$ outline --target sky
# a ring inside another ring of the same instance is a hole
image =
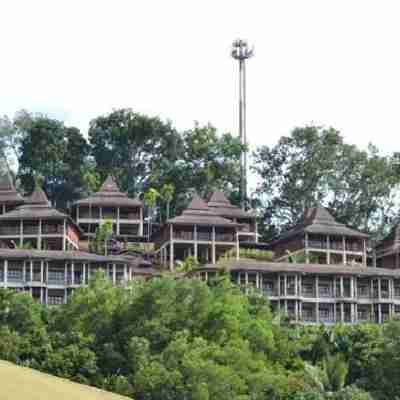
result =
[[[12,115],[23,108],[33,112],[41,112],[63,120],[69,126],[78,126],[86,135],[90,120],[115,108],[130,107],[136,111],[172,120],[178,129],[190,129],[195,120],[204,123],[210,122],[222,132],[238,133],[238,66],[230,56],[230,45],[235,38],[246,38],[254,47],[255,56],[247,62],[247,135],[252,146],[273,145],[280,136],[289,134],[294,127],[314,123],[333,127],[341,131],[347,141],[365,148],[371,141],[386,153],[400,149],[400,45],[399,2],[386,0],[300,0],[251,1],[133,0],[94,1],[88,0],[0,0],[0,114]]]

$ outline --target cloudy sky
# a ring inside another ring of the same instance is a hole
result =
[[[400,42],[400,2],[385,0],[292,0],[257,1],[159,0],[114,0],[110,1],[72,0],[0,0],[1,59],[0,64],[0,114],[12,115],[21,108],[46,113],[64,120],[69,125],[75,125],[86,133],[90,119],[119,107],[130,107],[137,111],[170,118],[179,129],[190,128],[195,120],[214,123],[221,131],[237,132],[237,66],[230,57],[230,44],[237,37],[247,38],[255,46],[255,57],[248,62],[248,136],[253,145],[273,143],[296,126],[312,122],[333,126],[341,131],[349,142],[365,146],[371,141],[387,152],[400,148]]]

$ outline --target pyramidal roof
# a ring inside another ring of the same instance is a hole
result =
[[[201,197],[195,194],[192,199],[187,208],[178,216],[167,221],[167,223],[176,224],[196,225],[221,226],[230,226],[234,227],[239,225],[227,219],[222,217],[215,213],[207,204]]]
[[[345,225],[336,221],[326,208],[320,206],[307,209],[306,210],[301,222],[292,229],[284,233],[275,240],[272,244],[285,240],[297,235],[300,235],[306,232],[308,233],[320,235],[345,236],[363,238],[368,238],[368,235],[348,227]]]
[[[114,179],[110,174],[105,181],[103,183],[96,195],[106,195],[111,193],[115,195],[120,195],[125,196],[127,195],[121,192],[120,192],[119,188]]]
[[[27,204],[47,205],[48,207],[50,203],[47,196],[43,189],[39,186],[37,185],[34,190],[32,194],[28,197],[25,200]]]
[[[254,219],[255,215],[251,212],[247,212],[236,206],[230,203],[230,202],[222,191],[215,191],[211,196],[210,201],[209,199],[208,205],[215,213],[223,217],[232,218],[250,218]]]
[[[3,168],[0,174],[0,203],[22,204],[24,201],[21,195],[17,191],[14,185],[8,169],[9,168]]]
[[[17,220],[30,219],[34,220],[39,219],[45,220],[48,219],[56,219],[58,220],[68,218],[66,219],[70,219],[69,216],[59,211],[51,206],[46,194],[41,187],[37,186],[29,197],[25,198],[25,204],[20,206],[13,210],[4,214],[0,215],[0,220]]]
[[[128,197],[126,193],[121,192],[113,176],[109,175],[100,187],[99,191],[90,197],[78,201],[73,204],[78,205],[86,205],[109,206],[116,206],[137,207],[141,207],[143,206],[142,202],[138,199],[132,199]]]

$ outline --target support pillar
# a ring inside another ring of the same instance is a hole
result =
[[[212,264],[216,264],[216,253],[215,234],[215,226],[213,226],[212,229],[212,250],[211,248],[212,254]]]
[[[4,266],[3,264],[4,271],[3,269],[4,279],[4,286],[7,287],[8,285],[8,260],[4,260]]]
[[[116,285],[116,265],[114,262],[112,265],[112,279],[113,285]]]
[[[194,225],[193,237],[194,239],[194,258],[197,262],[198,260],[198,246],[197,229],[197,225]]]

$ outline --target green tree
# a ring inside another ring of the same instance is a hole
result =
[[[113,233],[113,221],[108,219],[101,222],[97,228],[93,242],[91,242],[91,251],[92,251],[98,254],[103,254],[103,255],[107,253],[107,240],[109,240]]]
[[[156,189],[152,188],[150,188],[145,192],[144,197],[144,202],[147,207],[148,211],[148,223],[147,236],[147,240],[150,241],[150,239],[152,232],[152,226],[157,200],[160,196],[160,194]]]
[[[25,191],[30,192],[34,189],[34,176],[39,175],[44,176],[44,188],[50,200],[58,206],[65,207],[68,201],[78,198],[84,184],[82,172],[89,153],[89,146],[77,128],[65,127],[62,122],[42,115],[32,115],[20,128],[22,132],[18,158],[19,166],[18,176]]]
[[[171,184],[164,184],[161,189],[160,194],[162,198],[166,203],[166,219],[167,221],[170,217],[170,206],[171,202],[173,199],[175,190],[173,185]]]
[[[152,185],[151,178],[155,171],[159,171],[164,167],[164,163],[174,163],[178,156],[181,140],[170,122],[163,122],[159,117],[151,117],[134,112],[130,109],[118,109],[107,115],[98,117],[90,122],[89,139],[92,149],[92,154],[103,181],[110,174],[116,177],[122,190],[136,196],[145,191]]]
[[[382,156],[376,147],[370,145],[367,150],[360,150],[354,145],[347,144],[339,132],[332,128],[324,128],[315,126],[294,129],[290,136],[283,136],[275,147],[261,146],[255,153],[254,169],[261,179],[261,183],[257,191],[260,202],[264,211],[264,222],[274,229],[264,227],[265,236],[272,235],[297,223],[307,207],[322,205],[328,207],[339,221],[359,229],[381,235],[391,219],[397,212],[394,200],[399,181],[399,176],[394,168],[394,158]]]

